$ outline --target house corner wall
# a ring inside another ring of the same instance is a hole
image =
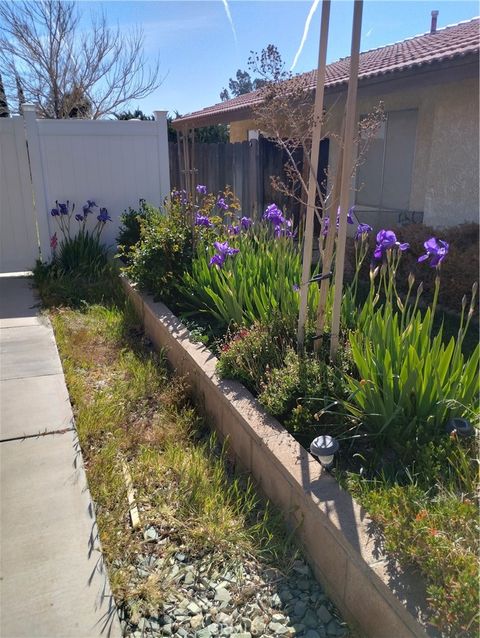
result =
[[[437,94],[433,109],[431,141],[428,166],[425,177],[424,196],[424,223],[435,227],[450,226],[467,222],[479,222],[479,106],[478,79],[470,79],[444,87],[443,91]]]

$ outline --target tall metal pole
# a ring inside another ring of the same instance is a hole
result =
[[[354,163],[354,141],[356,122],[356,110],[361,29],[363,6],[363,0],[356,0],[354,6],[349,80],[346,106],[345,129],[342,168],[342,177],[340,189],[340,214],[335,263],[335,284],[332,318],[330,353],[331,358],[335,358],[338,348],[340,324],[341,303],[343,294],[343,283],[347,222],[347,215],[349,203],[350,188]]]
[[[321,25],[316,88],[310,164],[308,187],[307,207],[303,243],[303,255],[302,278],[300,289],[300,305],[297,336],[297,347],[299,352],[303,352],[304,346],[305,330],[308,308],[308,289],[311,272],[315,206],[317,190],[317,175],[319,158],[324,95],[326,60],[330,11],[330,0],[323,0],[322,5]]]

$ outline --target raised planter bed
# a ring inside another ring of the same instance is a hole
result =
[[[240,464],[250,472],[266,496],[282,510],[290,525],[294,527],[317,578],[348,621],[359,628],[364,636],[383,638],[424,637],[428,635],[422,621],[425,607],[423,582],[400,570],[383,552],[377,540],[370,531],[372,524],[367,514],[296,440],[273,418],[267,414],[250,393],[238,382],[221,380],[215,373],[217,358],[205,347],[190,340],[188,331],[178,318],[163,304],[140,292],[123,277],[123,285],[143,322],[146,332],[156,347],[165,349],[169,362],[179,373],[184,375],[198,406],[215,426],[221,437],[228,437],[230,448]]]

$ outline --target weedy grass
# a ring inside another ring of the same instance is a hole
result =
[[[406,485],[389,485],[382,480],[370,481],[363,480],[357,475],[352,474],[347,481],[348,489],[368,511],[374,521],[381,526],[386,550],[405,564],[413,565],[427,580],[427,598],[433,613],[432,619],[443,635],[458,638],[478,636],[480,616],[478,601],[479,578],[478,569],[479,533],[478,506],[475,498],[470,495],[461,497],[444,486],[434,492],[423,487],[414,480]]]
[[[248,478],[236,474],[225,449],[221,447],[187,400],[183,380],[169,375],[163,354],[152,351],[130,306],[125,301],[121,304],[85,306],[82,310],[62,308],[50,312],[74,409],[79,438],[85,462],[89,486],[95,504],[100,537],[115,599],[132,620],[144,614],[157,614],[174,586],[166,573],[156,569],[146,580],[137,579],[136,566],[140,554],[152,553],[165,560],[180,548],[191,556],[205,559],[214,568],[237,564],[244,559],[268,563],[286,569],[296,555],[279,514],[259,498]],[[127,492],[122,470],[124,461],[129,465],[141,520],[141,529],[133,530],[130,525]],[[147,543],[142,532],[153,525],[163,543]]]

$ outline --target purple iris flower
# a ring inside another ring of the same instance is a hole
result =
[[[79,214],[76,214],[75,216],[75,220],[79,222],[83,222],[85,218],[85,217]]]
[[[358,225],[355,235],[355,240],[357,240],[361,239],[367,235],[373,230],[371,226],[370,225],[362,223]]]
[[[289,227],[285,228],[283,228],[280,226],[276,226],[274,232],[274,236],[277,238],[283,236],[288,238],[292,238],[293,234],[291,230],[289,230]],[[289,226],[291,226],[291,222],[290,221]]]
[[[211,258],[209,262],[209,267],[216,266],[220,268],[222,267],[225,261],[226,256],[221,254],[216,254],[211,257]]]
[[[61,215],[68,215],[69,209],[69,201],[68,199],[66,203],[60,203],[59,202],[58,207],[60,214]]]
[[[58,208],[52,208],[51,213],[50,211],[51,216],[55,217],[60,215]]]
[[[97,207],[95,201],[91,200],[87,200],[87,203],[82,207],[85,218],[88,214],[93,214],[93,208]]]
[[[449,249],[449,244],[442,240],[433,237],[424,242],[424,246],[427,253],[418,258],[418,262],[422,262],[430,258],[430,266],[437,268],[441,263],[445,257],[448,253]]]
[[[263,218],[271,222],[276,226],[278,226],[284,223],[285,219],[282,212],[275,204],[270,204],[266,209],[264,213]]]
[[[229,207],[224,198],[218,198],[216,205],[219,209],[227,211]]]
[[[218,253],[223,256],[232,256],[238,253],[239,249],[231,247],[229,245],[227,241],[224,242],[216,242],[215,241],[214,246]]]
[[[106,208],[100,208],[100,212],[98,216],[97,215],[97,220],[100,222],[105,223],[108,221],[112,221],[110,217]]]
[[[213,227],[214,224],[212,223],[208,217],[203,215],[198,214],[196,215],[195,224],[197,226],[203,226],[209,228]]]
[[[199,194],[203,194],[203,195],[207,194],[207,189],[206,185],[202,185],[198,184],[196,187],[196,192]]]
[[[238,225],[232,226],[232,225],[228,227],[228,233],[232,235],[238,235],[240,232],[240,226]]]
[[[377,245],[374,254],[375,259],[381,259],[386,252],[388,250],[392,249],[396,247],[401,251],[406,251],[409,247],[409,243],[400,243],[397,239],[396,235],[393,231],[389,230],[382,229],[377,235],[376,239]]]
[[[329,223],[330,219],[329,216],[325,216],[323,223],[323,230],[322,232],[323,236],[327,236],[329,228]],[[352,215],[354,211],[354,206],[347,211],[347,223],[353,226],[354,222]],[[336,221],[336,225],[337,231],[339,227],[340,215],[340,208],[338,208],[337,213]]]
[[[300,290],[300,286],[297,284],[293,284],[292,288],[294,292],[298,292]]]
[[[241,226],[244,230],[248,230],[252,225],[253,224],[253,220],[250,218],[245,216],[241,218],[240,222]]]

